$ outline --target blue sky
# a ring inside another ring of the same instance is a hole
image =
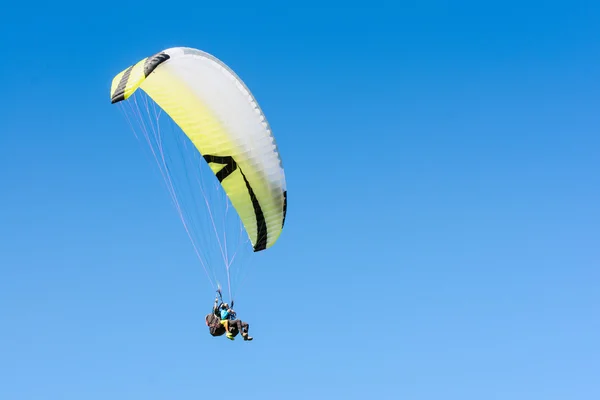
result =
[[[3,57],[0,132],[0,357],[0,398],[5,400],[198,399],[225,395],[220,384],[249,399],[545,399],[600,399],[599,291],[600,227],[599,131],[600,51],[599,6],[591,2],[460,2],[401,2],[391,5],[314,2],[295,7],[260,2],[228,3],[233,9],[194,2],[146,2],[88,6],[73,2],[17,3],[4,7],[0,19]],[[251,88],[271,122],[285,165],[289,192],[288,219],[279,243],[254,261],[237,301],[238,315],[251,323],[252,343],[210,337],[203,322],[214,294],[174,211],[161,180],[108,95],[112,77],[135,61],[171,46],[192,46],[214,54],[233,68]]]

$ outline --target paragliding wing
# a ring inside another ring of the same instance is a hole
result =
[[[115,103],[127,99],[139,88],[148,94],[177,124],[200,152],[222,186],[241,219],[255,252],[269,248],[278,240],[284,225],[287,208],[287,194],[285,176],[278,150],[268,122],[250,91],[233,71],[213,56],[197,49],[178,47],[165,50],[142,60],[118,74],[113,80],[111,90],[111,101]]]

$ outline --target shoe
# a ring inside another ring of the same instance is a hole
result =
[[[244,336],[243,334],[243,338],[245,341],[249,341],[253,340],[253,337],[252,337],[247,334],[245,334]]]
[[[233,341],[234,339],[235,341],[235,339],[232,334],[228,333],[226,335],[227,338]]]

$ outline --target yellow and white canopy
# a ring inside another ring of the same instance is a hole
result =
[[[209,165],[224,189],[241,219],[255,252],[270,248],[280,236],[286,218],[287,196],[285,175],[278,149],[266,118],[250,91],[236,74],[222,62],[211,55],[193,48],[177,47],[168,49],[139,61],[114,77],[111,88],[111,102],[116,103],[127,99],[139,88],[145,92],[169,115],[188,137]]]

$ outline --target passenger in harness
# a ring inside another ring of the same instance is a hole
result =
[[[221,324],[225,327],[226,337],[231,340],[234,340],[235,335],[232,333],[235,328],[235,332],[241,332],[242,336],[245,341],[249,341],[253,340],[253,337],[249,336],[248,332],[249,328],[249,324],[238,319],[236,319],[236,313],[231,309],[227,303],[222,303],[220,307],[220,319]]]

